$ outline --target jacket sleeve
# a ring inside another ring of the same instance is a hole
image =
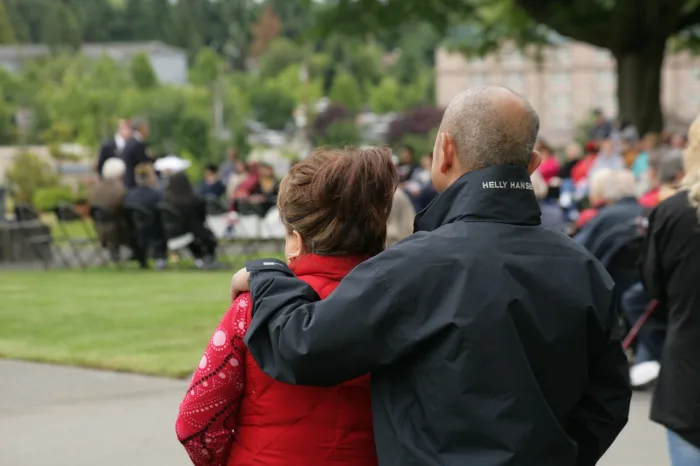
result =
[[[591,317],[589,329],[589,383],[587,389],[570,416],[567,432],[576,442],[578,446],[577,466],[594,466],[611,445],[628,421],[630,403],[632,394],[628,378],[628,363],[622,347],[614,287],[607,276],[610,283],[602,286],[608,289],[602,290],[598,287],[593,287],[600,297],[601,318]]]
[[[416,290],[425,289],[417,279],[422,276],[418,271],[411,271],[409,255],[402,257],[400,248],[391,248],[358,266],[344,278],[335,291],[321,302],[312,288],[296,278],[285,264],[274,260],[251,261],[247,265],[250,274],[250,287],[253,300],[253,318],[246,337],[246,345],[261,369],[271,377],[287,383],[321,386],[331,386],[360,376],[392,363],[406,354],[441,327],[439,313],[415,312],[422,305],[416,301]]]
[[[247,328],[250,302],[250,297],[247,293],[239,296],[233,303],[215,331],[193,377],[192,381],[180,406],[176,424],[176,433],[194,465],[225,466],[229,458],[233,441],[233,432],[240,403],[244,393],[245,377],[245,348],[242,340]]]

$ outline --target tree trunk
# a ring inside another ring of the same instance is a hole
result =
[[[659,133],[663,130],[663,116],[661,104],[661,70],[663,63],[665,48],[665,42],[651,47],[646,47],[642,50],[627,51],[622,53],[614,53],[617,63],[618,90],[617,95],[620,120],[634,123],[640,135],[650,132]]]

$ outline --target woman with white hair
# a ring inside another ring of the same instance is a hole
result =
[[[659,204],[649,217],[649,227],[643,255],[643,283],[650,298],[656,299],[668,310],[668,324],[665,342],[661,358],[661,369],[652,401],[651,419],[666,427],[667,431],[671,466],[700,465],[700,288],[697,283],[700,271],[700,116],[692,124],[689,131],[689,144],[684,153],[685,176],[681,184],[681,190]]]
[[[92,189],[89,193],[87,199],[90,205],[104,210],[114,221],[97,223],[95,227],[102,245],[109,249],[112,259],[117,262],[120,258],[119,251],[120,245],[130,245],[130,235],[128,226],[122,216],[122,209],[126,192],[124,185],[124,178],[126,170],[125,162],[119,157],[107,158],[102,167],[102,178]]]

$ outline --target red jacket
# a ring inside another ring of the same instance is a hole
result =
[[[639,203],[644,207],[649,209],[653,209],[655,207],[659,204],[659,193],[660,189],[659,187],[655,187],[643,194],[639,199]]]
[[[246,350],[242,340],[250,320],[251,303],[249,293],[237,297],[214,334],[181,405],[176,427],[178,436],[195,465],[264,466],[282,465],[295,466],[377,466],[372,426],[369,375],[332,387],[294,386],[275,381],[263,373]],[[354,258],[305,255],[290,265],[297,276],[311,285],[322,299],[331,293],[346,274],[363,260]]]

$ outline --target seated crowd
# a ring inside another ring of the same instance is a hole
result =
[[[564,231],[592,253],[608,270],[615,281],[620,295],[620,309],[626,323],[631,327],[652,303],[643,286],[640,267],[645,255],[645,240],[647,217],[658,204],[676,193],[684,174],[684,138],[679,135],[670,135],[662,142],[655,136],[649,135],[637,142],[636,132],[628,134],[603,131],[603,139],[589,141],[583,149],[575,144],[567,146],[561,159],[542,139],[537,144],[544,161],[532,177],[533,188],[540,204],[543,225]],[[667,316],[663,305],[651,315],[649,322],[639,334],[633,364],[630,371],[632,386],[644,389],[658,377]]]

